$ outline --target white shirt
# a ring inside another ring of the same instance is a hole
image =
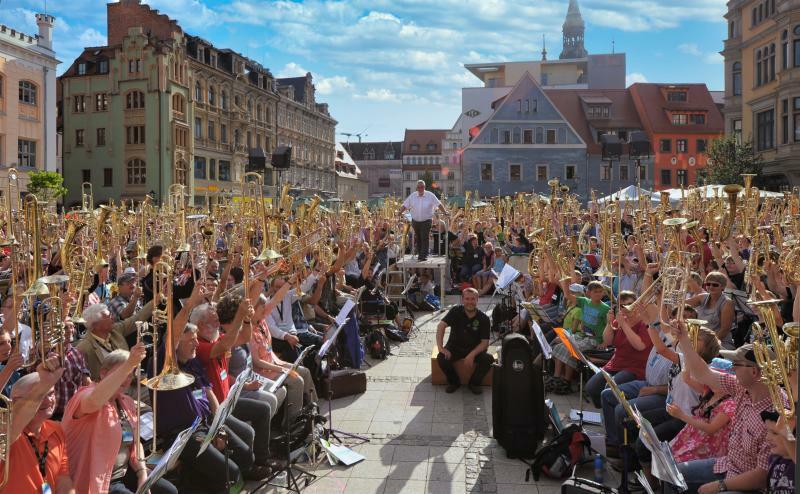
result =
[[[402,206],[411,211],[411,216],[413,221],[427,221],[432,219],[435,209],[441,205],[441,203],[437,197],[431,192],[426,190],[421,197],[417,191],[413,192],[404,202]]]

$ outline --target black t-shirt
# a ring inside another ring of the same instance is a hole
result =
[[[458,305],[449,311],[443,320],[450,328],[448,340],[445,346],[449,350],[454,353],[459,354],[463,353],[465,355],[470,352],[483,340],[488,340],[490,337],[490,321],[487,315],[479,310],[474,318],[469,318],[466,313],[463,305]]]
[[[463,259],[463,263],[472,266],[477,265],[482,266],[484,255],[484,249],[479,245],[474,249],[470,243],[465,250]]]

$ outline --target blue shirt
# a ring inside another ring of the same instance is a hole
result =
[[[184,363],[179,365],[180,370],[193,376],[195,380],[191,385],[172,391],[158,391],[157,402],[157,434],[161,437],[167,438],[191,426],[196,417],[199,417],[209,425],[211,416],[210,406],[206,396],[206,389],[212,387],[206,377],[205,369],[196,357]],[[163,342],[158,351],[159,365],[159,373],[163,366],[164,354],[164,347]],[[148,366],[151,373],[153,366]]]
[[[14,383],[15,383],[22,377],[18,370],[14,370],[11,375],[8,382],[2,391],[3,395],[7,397],[11,397],[11,389]],[[4,369],[7,366],[4,364],[0,364],[0,371]]]

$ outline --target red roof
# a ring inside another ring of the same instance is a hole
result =
[[[421,130],[413,129],[406,129],[403,145],[403,155],[437,155],[442,153],[442,142],[445,138],[448,130],[438,129],[425,129]],[[428,149],[428,144],[435,145],[435,149]],[[418,149],[412,150],[414,144],[418,145]]]
[[[724,122],[722,116],[709,91],[705,84],[672,84],[636,83],[629,87],[630,92],[645,129],[650,134],[674,133],[691,134],[718,134],[724,132]],[[670,112],[689,113],[696,113],[701,112],[706,114],[706,124],[673,125],[670,116]],[[683,89],[687,90],[687,98],[686,102],[668,101],[666,97],[666,90]]]

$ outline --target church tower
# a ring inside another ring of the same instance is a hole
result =
[[[559,57],[561,59],[571,59],[584,58],[589,55],[584,47],[584,40],[585,24],[581,15],[577,0],[570,0],[568,10],[565,21],[562,28],[563,36],[563,49]]]

